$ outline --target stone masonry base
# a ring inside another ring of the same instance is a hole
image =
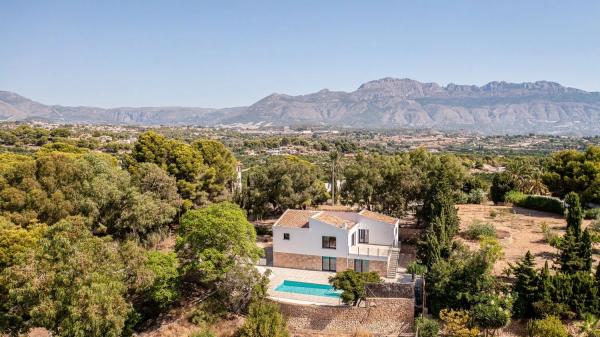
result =
[[[294,268],[308,270],[322,270],[322,257],[320,256],[296,254],[279,252],[273,252],[273,267]],[[379,275],[385,277],[387,273],[387,262],[381,261],[369,260],[369,271],[375,271],[379,273]],[[337,271],[342,271],[354,268],[354,259],[338,258],[336,260],[336,267]]]

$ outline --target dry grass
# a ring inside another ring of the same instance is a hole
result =
[[[470,205],[458,205],[458,211],[461,222],[461,231],[465,230],[471,223],[479,221],[492,223],[502,235],[499,241],[504,251],[504,258],[495,265],[494,272],[499,275],[507,266],[509,262],[513,263],[520,259],[528,250],[534,255],[537,266],[543,266],[545,261],[552,262],[556,255],[557,250],[546,243],[542,229],[542,224],[546,223],[549,229],[561,236],[565,233],[566,221],[560,216],[549,213],[508,206],[480,205]],[[473,248],[478,247],[478,242],[463,239],[466,244]],[[590,221],[584,220],[584,227],[588,226]]]

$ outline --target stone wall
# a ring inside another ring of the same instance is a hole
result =
[[[273,252],[273,266],[275,267],[292,268],[310,270],[322,270],[322,260],[320,256],[306,255],[278,252]]]
[[[322,257],[318,256],[278,252],[273,252],[273,266],[276,267],[291,268],[309,270],[322,270]],[[387,272],[387,262],[370,260],[369,263],[369,270],[378,272],[382,276],[386,276]],[[354,268],[354,261],[355,260],[337,257],[336,260],[336,269],[338,272]]]
[[[370,260],[369,263],[369,271],[373,271],[378,272],[380,276],[384,277],[387,276],[387,262],[385,261],[378,261]]]
[[[323,333],[351,334],[358,330],[365,330],[378,335],[397,335],[403,332],[411,331],[414,320],[414,299],[396,298],[394,299],[366,299],[364,307],[303,305],[284,303],[279,303],[282,314],[286,317],[289,326],[292,331],[317,331]]]

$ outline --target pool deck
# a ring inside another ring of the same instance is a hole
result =
[[[292,293],[276,291],[275,288],[286,280],[322,284],[329,284],[328,278],[335,275],[335,273],[329,272],[305,270],[286,268],[271,267],[257,266],[257,268],[262,274],[267,268],[271,270],[270,280],[268,294],[271,299],[279,301],[300,304],[325,305],[343,305],[341,300],[330,297],[318,296]]]
[[[256,267],[262,274],[269,268],[271,271],[268,293],[269,297],[274,300],[279,301],[299,304],[326,305],[343,305],[342,300],[329,297],[309,295],[277,291],[274,289],[286,280],[320,284],[329,284],[329,277],[333,276],[337,273],[331,272],[317,271],[274,267],[258,266]],[[411,282],[411,275],[399,274],[397,279],[391,279],[383,278],[383,282]]]

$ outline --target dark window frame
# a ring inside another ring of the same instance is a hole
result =
[[[325,249],[336,249],[337,243],[337,238],[334,236],[322,236],[322,248]]]
[[[336,257],[322,256],[322,271],[326,271],[335,272],[337,271],[336,265],[337,259]]]
[[[283,233],[283,240],[290,240],[290,234],[288,233]]]
[[[369,230],[367,229],[360,229],[358,230],[359,234],[359,243],[363,243],[368,244],[369,242]]]
[[[354,262],[354,271],[359,272],[369,272],[369,260],[357,259],[355,259]]]

